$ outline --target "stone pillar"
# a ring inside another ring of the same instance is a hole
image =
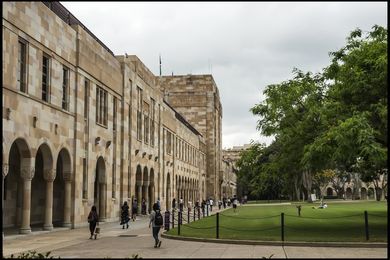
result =
[[[3,197],[4,198],[4,195],[6,191],[5,192],[4,186],[4,182],[7,175],[9,171],[9,165],[3,163],[2,172],[2,177],[3,177],[2,181],[2,185]],[[5,214],[4,205],[4,199],[3,199],[2,200],[2,207],[3,223],[3,227],[4,225],[5,217],[4,212]],[[4,231],[2,231],[3,241],[4,239]]]
[[[150,200],[149,195],[149,181],[144,181],[144,190],[145,198],[144,196],[146,203],[145,202],[146,206],[146,213],[148,212],[149,208],[149,201],[150,203],[149,198]]]
[[[106,216],[106,211],[107,197],[107,193],[106,189],[107,184],[105,183],[101,183],[101,190],[100,188],[101,194],[101,199],[99,208],[100,207],[101,207],[100,212],[99,221],[104,222],[105,222],[107,217]]]
[[[52,230],[53,228],[52,220],[53,204],[53,182],[55,178],[55,170],[49,169],[51,170],[45,170],[44,173],[44,178],[46,181],[46,196],[45,215],[45,219],[43,229],[46,230]]]
[[[138,210],[137,214],[140,214],[141,213],[141,209],[142,193],[142,181],[137,181],[137,183],[136,183],[138,191],[137,190],[138,196],[138,201],[137,199],[138,206]]]
[[[19,233],[23,234],[27,234],[31,232],[30,222],[31,200],[31,183],[32,179],[34,176],[35,170],[33,167],[29,166],[23,166],[21,169],[21,176],[23,180],[23,195],[22,222],[21,226],[19,230]]]
[[[65,192],[64,197],[65,195],[64,212],[64,218],[63,227],[71,227],[71,172],[63,172],[63,176],[65,183]]]

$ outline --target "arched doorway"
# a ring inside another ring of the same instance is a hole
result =
[[[156,201],[154,194],[154,185],[155,187],[154,178],[154,172],[153,168],[151,168],[150,173],[148,192],[149,193],[148,196],[149,200],[148,205],[148,211],[150,215],[152,209],[153,203],[157,202]]]
[[[141,208],[141,214],[146,214],[146,213],[148,210],[148,205],[149,201],[148,194],[149,180],[148,171],[147,167],[144,167],[143,173],[143,177],[142,194],[142,200],[143,200],[145,204],[141,206],[145,208]]]
[[[367,200],[367,189],[363,187],[361,189],[361,199],[363,200]]]
[[[346,199],[352,199],[352,190],[349,186],[346,190]]]
[[[97,160],[95,173],[94,188],[94,205],[96,206],[99,216],[100,221],[105,221],[106,219],[106,168],[104,159],[101,155]]]
[[[23,187],[24,181],[21,176],[21,171],[23,167],[27,170],[31,170],[31,155],[30,150],[25,140],[21,139],[16,139],[13,143],[10,149],[9,154],[8,166],[9,166],[8,174],[4,177],[4,186],[3,201],[4,205],[3,212],[3,228],[17,228],[21,227],[22,223],[22,213],[24,201],[23,200]],[[26,233],[30,231],[30,213],[28,213],[28,223],[24,223],[28,225],[28,230],[26,230]],[[30,207],[30,200],[27,205]],[[30,199],[30,196],[27,198]]]
[[[136,172],[135,192],[135,196],[137,201],[137,214],[140,214],[141,212],[141,208],[142,190],[142,170],[140,165],[137,165]]]
[[[70,226],[70,218],[71,196],[70,184],[71,178],[71,160],[70,155],[67,149],[63,148],[59,153],[57,160],[56,167],[56,171],[55,178],[53,184],[53,226]]]
[[[330,187],[328,187],[327,190],[327,196],[333,196],[333,189]]]
[[[369,188],[367,194],[368,192],[368,199],[370,200],[374,200],[375,198],[375,192],[373,188],[371,187]]]
[[[166,194],[166,210],[170,210],[170,203],[169,203],[171,199],[170,192],[170,182],[171,184],[170,177],[170,173],[168,173],[167,176]]]
[[[51,215],[50,219],[46,219],[49,223],[45,223],[45,216],[46,210],[49,211],[48,214],[51,214],[52,208],[52,204],[49,200],[53,197],[52,191],[52,187],[51,189],[46,186],[53,184],[51,183],[53,176],[53,159],[52,154],[48,145],[43,143],[39,148],[36,155],[35,162],[35,173],[31,183],[31,225],[41,226],[46,225],[48,229],[52,229]]]

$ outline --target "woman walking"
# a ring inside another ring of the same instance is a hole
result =
[[[126,201],[125,201],[121,209],[121,223],[119,224],[123,225],[122,229],[126,228],[125,227],[125,223],[126,225],[127,230],[129,226],[129,224],[128,223],[130,219],[129,218],[129,206],[128,206]]]
[[[92,206],[91,210],[88,216],[88,220],[89,224],[90,234],[91,234],[89,239],[92,239],[93,235],[94,235],[95,240],[97,238],[97,234],[96,233],[94,234],[95,229],[98,224],[99,220],[98,214],[97,213],[96,206]]]

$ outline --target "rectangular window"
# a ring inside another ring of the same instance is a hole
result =
[[[142,89],[137,86],[137,138],[138,140],[142,140],[142,104]]]
[[[97,86],[96,95],[96,122],[102,125],[107,126],[107,116],[108,112],[107,97],[108,94],[107,91],[106,91],[101,88]]]
[[[150,130],[150,142],[151,146],[154,146],[155,142],[154,143],[155,137],[155,128],[154,124],[155,120],[155,100],[151,98],[151,109]]]
[[[63,92],[62,99],[62,108],[65,110],[69,110],[69,94],[68,92],[69,86],[68,87],[69,82],[69,69],[64,66],[63,69],[63,79],[62,88]]]
[[[19,40],[18,59],[18,70],[17,75],[18,87],[20,91],[25,92],[26,92],[26,74],[27,76],[26,69],[26,52],[27,48],[26,47],[26,43],[23,41]]]
[[[84,82],[85,87],[84,92],[84,117],[87,118],[88,118],[89,99],[89,82],[90,81],[86,80]]]
[[[172,135],[168,130],[167,132],[167,154],[171,154],[172,148],[171,144],[173,143],[171,143],[172,139]]]
[[[49,75],[50,58],[46,55],[44,53],[42,61],[42,100],[46,101],[47,103],[49,100],[49,81],[50,73]]]
[[[117,123],[117,98],[115,97],[113,97],[113,130],[116,131]]]
[[[144,141],[145,143],[149,143],[149,119],[148,115],[144,115]]]
[[[83,199],[86,199],[87,198],[88,190],[87,172],[87,167],[86,158],[83,158],[83,191],[82,195]]]
[[[112,198],[115,198],[116,196],[116,173],[115,160],[114,160],[112,168]]]

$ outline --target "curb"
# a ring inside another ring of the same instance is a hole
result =
[[[372,242],[374,243],[356,242],[298,242],[266,241],[244,240],[219,239],[188,237],[180,237],[166,234],[166,231],[161,234],[161,238],[162,237],[169,239],[181,240],[186,241],[204,242],[219,243],[231,244],[254,245],[258,245],[281,246],[289,246],[312,247],[334,247],[355,248],[387,248],[389,243],[380,243]]]

